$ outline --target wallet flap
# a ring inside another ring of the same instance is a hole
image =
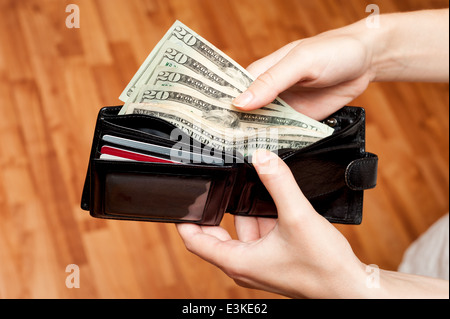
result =
[[[331,222],[354,224],[360,224],[362,216],[363,190],[375,187],[376,182],[377,168],[377,155],[365,152],[365,112],[363,108],[353,107],[345,107],[330,116],[335,124],[335,131],[332,135],[302,149],[284,151],[281,157],[289,167],[303,193],[317,211]],[[251,205],[234,205],[245,209],[237,209],[233,213],[238,215],[253,216],[277,217],[277,210],[270,195],[255,174],[246,174],[253,177],[245,183],[252,188],[242,201],[251,202]]]
[[[378,157],[374,154],[370,153],[366,153],[367,157],[354,160],[347,167],[345,174],[345,180],[348,187],[353,190],[363,190],[370,189],[375,187],[377,182],[377,175]]]

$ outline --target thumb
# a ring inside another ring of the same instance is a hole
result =
[[[245,91],[235,98],[232,102],[233,105],[246,111],[253,110],[264,106],[270,104],[283,90],[288,88],[282,88],[276,85],[276,80],[273,76],[269,69],[268,70],[256,78],[254,82]]]
[[[278,217],[280,222],[289,224],[304,220],[312,214],[317,215],[317,213],[302,192],[299,187],[292,173],[286,163],[275,154],[266,150],[257,150],[252,157],[252,162],[262,182],[272,197],[278,210]]]

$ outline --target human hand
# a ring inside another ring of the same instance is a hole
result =
[[[278,96],[296,110],[317,120],[323,119],[354,99],[363,92],[374,77],[374,72],[371,67],[372,49],[368,42],[363,41],[361,29],[365,30],[360,23],[339,29],[326,32],[316,36],[293,42],[285,46],[271,54],[251,64],[247,70],[257,78],[250,87],[233,101],[234,105],[246,111],[256,109],[268,104]]]
[[[236,216],[235,223],[238,240],[233,240],[227,230],[219,226],[201,226],[193,224],[177,224],[177,229],[188,250],[220,268],[240,285],[269,291],[292,297],[328,298],[357,296],[365,282],[365,274],[363,265],[355,256],[349,244],[342,234],[324,218],[317,213],[302,193],[287,165],[273,153],[266,151],[257,151],[253,157],[253,163],[263,183],[273,198],[278,210],[278,219]]]
[[[263,174],[271,160],[263,161],[271,152],[257,153],[253,156],[255,168],[278,208],[278,220],[236,216],[235,223],[238,240],[233,240],[228,232],[219,226],[209,227],[187,224],[178,224],[177,229],[189,250],[220,268],[240,285],[269,291],[292,297],[316,297],[333,298],[342,297],[449,298],[448,281],[379,269],[379,289],[369,288],[366,284],[367,275],[364,265],[356,257],[346,239],[327,221],[316,212],[304,196],[288,168],[283,161],[276,157],[276,169],[270,174]],[[319,120],[324,118],[352,100],[362,93],[371,81],[448,81],[448,9],[440,10],[382,15],[380,29],[368,30],[361,21],[349,26],[321,34],[315,37],[294,42],[249,66],[248,71],[258,77],[246,92],[250,92],[250,100],[245,92],[233,102],[244,110],[252,110],[268,104],[278,95],[298,111]]]

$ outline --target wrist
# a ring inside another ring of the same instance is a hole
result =
[[[368,45],[371,47],[372,57],[371,66],[372,74],[372,78],[371,82],[396,80],[397,76],[401,73],[404,66],[400,61],[405,54],[402,50],[403,45],[398,45],[398,41],[395,41],[397,29],[397,21],[399,17],[398,13],[380,15],[379,26],[372,29],[366,28],[367,38]]]
[[[357,36],[366,47],[371,56],[370,68],[371,82],[378,81],[427,81],[448,82],[448,9],[440,10],[427,10],[404,13],[392,13],[380,15],[378,25],[371,28],[366,23],[365,19],[357,22]]]
[[[385,70],[390,70],[392,66],[391,64],[392,59],[385,54],[390,50],[388,50],[392,28],[391,19],[387,17],[389,15],[381,15],[379,26],[375,27],[368,25],[365,19],[359,21],[349,26],[348,27],[348,31],[354,38],[358,40],[365,49],[368,61],[368,68],[367,72],[369,75],[369,81],[374,82],[379,81],[384,76]]]
[[[332,30],[325,33],[334,34],[351,38],[359,44],[358,48],[363,50],[365,57],[365,72],[368,76],[369,82],[373,82],[378,81],[384,69],[389,69],[388,63],[389,59],[387,59],[385,54],[388,46],[390,29],[391,29],[390,23],[384,23],[385,17],[383,15],[383,24],[379,24],[384,26],[374,28],[369,26],[364,19],[338,29]]]
[[[328,289],[322,290],[321,298],[358,299],[370,299],[377,298],[382,295],[379,288],[380,271],[376,265],[367,265],[361,262],[354,256],[355,260],[349,262],[349,261],[334,269],[335,271],[330,273],[326,276],[322,276]]]
[[[354,274],[352,283],[344,296],[346,298],[365,298],[369,299],[404,298],[449,298],[449,291],[448,280],[446,280],[391,271],[381,269],[376,265],[366,265],[361,263],[362,272]]]

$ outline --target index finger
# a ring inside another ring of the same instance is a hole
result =
[[[257,77],[253,83],[240,95],[233,100],[233,105],[247,111],[253,110],[269,104],[282,92],[299,82],[315,78],[316,76],[313,72],[312,64],[313,58],[312,53],[308,52],[300,47],[296,46],[277,62]]]

